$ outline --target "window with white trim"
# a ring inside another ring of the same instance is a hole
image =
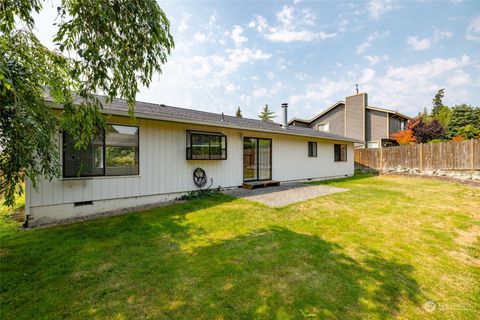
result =
[[[325,123],[320,123],[316,125],[316,128],[318,131],[329,132],[329,122],[323,122]]]

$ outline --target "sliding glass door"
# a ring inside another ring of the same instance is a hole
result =
[[[272,143],[271,139],[253,138],[245,137],[243,142],[244,148],[243,156],[244,158],[244,181],[267,180],[271,180],[271,166],[272,148],[271,150]]]

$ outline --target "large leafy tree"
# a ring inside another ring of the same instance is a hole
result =
[[[174,46],[168,19],[155,0],[58,0],[57,32],[54,40],[56,47],[53,51],[44,46],[33,33],[34,23],[33,14],[42,10],[44,0],[0,0],[0,133],[0,192],[5,195],[5,204],[13,204],[15,192],[23,192],[19,187],[23,175],[27,176],[35,186],[40,176],[52,178],[58,175],[58,145],[56,141],[58,129],[65,130],[76,142],[75,148],[84,148],[96,134],[105,129],[105,122],[101,112],[102,104],[93,93],[104,93],[107,103],[116,96],[128,100],[132,116],[139,86],[148,86],[154,73],[161,72],[161,68]],[[53,113],[51,104],[46,102],[45,97],[47,91],[51,102],[63,106],[62,112]]]

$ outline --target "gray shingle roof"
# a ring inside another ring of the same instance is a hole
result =
[[[357,140],[347,137],[319,131],[309,128],[304,128],[293,126],[289,126],[285,129],[278,123],[246,118],[240,118],[233,116],[225,115],[214,113],[196,110],[137,101],[135,105],[135,117],[140,118],[156,119],[175,122],[200,124],[209,125],[227,128],[233,128],[246,130],[270,132],[275,133],[320,138],[331,140],[357,142]],[[128,104],[126,100],[120,99],[115,99],[110,103],[106,103],[104,96],[97,96],[104,106],[104,112],[108,114],[117,115],[128,115]],[[76,97],[74,101],[80,103],[81,98]],[[53,101],[50,97],[46,101]]]

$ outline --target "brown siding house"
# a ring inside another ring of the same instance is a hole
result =
[[[315,120],[311,122],[310,127],[313,128],[318,129],[319,126],[328,124],[329,130],[330,133],[334,133],[340,135],[345,135],[345,124],[344,117],[345,107],[343,103],[336,107],[329,110]]]
[[[308,127],[322,131],[326,131],[335,134],[344,136],[362,141],[362,143],[356,143],[356,148],[371,148],[386,147],[396,145],[395,141],[390,139],[391,134],[404,129],[410,117],[393,110],[375,107],[368,105],[368,95],[365,93],[358,93],[354,95],[346,97],[344,101],[340,101],[326,109],[309,120],[294,118],[288,123],[293,126]]]

